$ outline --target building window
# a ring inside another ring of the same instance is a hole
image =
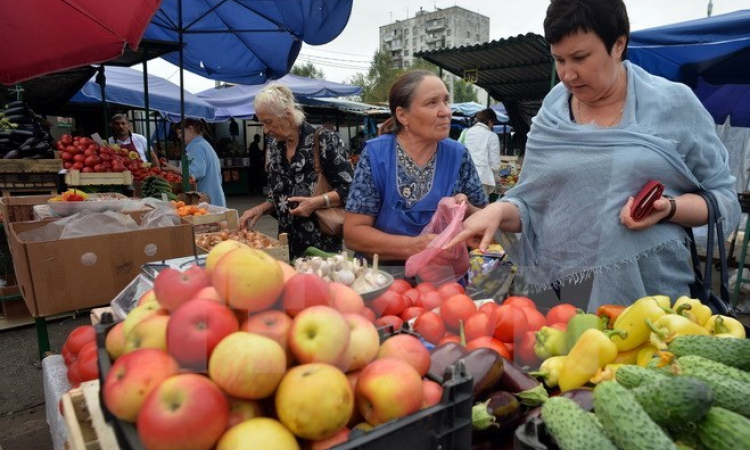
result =
[[[412,46],[416,47],[417,43],[417,38],[415,37],[413,38],[412,39]]]
[[[451,36],[452,32],[451,28],[450,30],[449,28],[447,31],[447,36]]]
[[[409,30],[410,29],[406,28],[404,30],[404,35],[407,36],[409,35]]]
[[[467,31],[466,34],[466,38],[469,39],[471,38],[470,31]]]

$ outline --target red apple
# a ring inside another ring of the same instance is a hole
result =
[[[317,440],[329,438],[345,427],[350,418],[354,402],[354,396],[346,376],[337,368],[327,364],[313,363],[300,365],[290,369],[279,384],[275,398],[276,411],[280,421],[295,435],[304,439]]]
[[[238,424],[250,419],[264,416],[263,408],[260,402],[251,400],[230,397],[228,398],[229,404],[229,416],[227,428],[230,428]]]
[[[287,342],[289,331],[292,324],[292,320],[288,315],[281,311],[275,310],[267,310],[252,315],[240,325],[240,330],[255,333],[271,338],[281,345],[287,355],[287,362],[290,363],[294,357]]]
[[[199,450],[208,450],[212,449],[226,429],[229,416],[229,404],[223,392],[208,378],[197,374],[188,373],[173,376],[165,380],[147,396],[138,415],[137,422],[138,435],[143,446],[150,450],[178,450],[187,448]]]
[[[350,287],[338,282],[332,282],[329,284],[330,292],[330,306],[337,310],[343,314],[352,313],[361,314],[364,307],[364,302],[360,294]]]
[[[423,397],[422,408],[427,408],[439,404],[442,398],[443,392],[443,387],[439,384],[431,380],[425,379],[423,381]]]
[[[289,332],[288,341],[289,346],[296,359],[301,363],[321,362],[335,365],[344,354],[348,346],[350,337],[350,328],[349,324],[342,314],[329,306],[313,306],[303,310],[294,318]]]
[[[239,331],[226,336],[214,349],[209,360],[208,374],[210,378],[227,393],[235,397],[253,400],[258,400],[271,396],[281,380],[287,368],[286,355],[282,348],[276,341],[258,334]]]
[[[362,315],[370,321],[374,323],[376,319],[374,311],[368,307],[364,307],[362,310],[361,315]]]
[[[430,364],[430,353],[418,338],[408,334],[398,334],[386,339],[381,345],[377,357],[378,359],[389,358],[394,358],[401,359],[412,365],[420,376],[425,376],[429,370]]]
[[[211,353],[218,343],[227,336],[239,330],[239,324],[233,312],[227,307],[212,300],[196,299],[184,303],[172,313],[166,331],[166,341],[168,350],[181,366],[199,372],[206,372]]]
[[[111,414],[125,421],[134,422],[145,398],[150,392],[164,380],[178,372],[179,367],[177,363],[166,351],[155,349],[139,349],[123,355],[115,361],[106,377],[103,387],[103,395],[104,403]]]
[[[329,284],[320,277],[314,274],[306,273],[298,273],[290,278],[285,284],[281,296],[281,309],[290,316],[294,317],[306,308],[318,305],[329,306],[330,291]]]
[[[284,286],[282,269],[271,256],[262,251],[249,248],[240,248],[229,252],[222,256],[216,264],[211,275],[213,285],[230,307],[251,312],[257,312],[270,308],[277,300]]]
[[[344,314],[344,317],[348,323],[350,328],[350,335],[349,344],[343,356],[336,366],[347,372],[361,369],[373,360],[378,354],[380,346],[380,341],[379,334],[375,325],[366,318],[358,314]]]
[[[421,408],[423,397],[422,379],[415,369],[407,362],[396,358],[386,358],[375,360],[363,369],[356,385],[355,401],[360,412],[368,423],[376,426],[394,419],[400,418],[416,412]]]
[[[196,293],[191,299],[192,300],[197,299],[201,299],[213,301],[219,303],[224,304],[223,300],[219,294],[213,286],[207,286]]]
[[[344,428],[329,438],[310,442],[309,450],[327,450],[333,448],[338,445],[347,442],[349,438],[350,428]]]
[[[203,267],[196,265],[190,267],[183,272],[170,267],[163,270],[157,275],[154,281],[154,292],[160,305],[170,311],[174,311],[182,304],[188,301],[198,292],[211,284],[210,278]]]

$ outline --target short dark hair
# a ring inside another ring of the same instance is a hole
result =
[[[476,115],[476,120],[486,125],[488,125],[490,121],[497,123],[497,116],[494,110],[490,108],[488,108],[478,112]]]
[[[408,110],[413,102],[417,88],[426,77],[438,77],[434,73],[427,70],[412,70],[404,73],[396,78],[389,91],[388,100],[391,113],[393,120],[389,128],[386,133],[398,134],[402,130],[403,126],[396,117],[396,111],[398,107]]]
[[[623,60],[627,58],[627,46],[629,39],[630,28],[628,14],[623,0],[551,0],[544,22],[544,28],[545,38],[548,44],[553,45],[558,43],[567,36],[578,31],[595,33],[603,42],[609,54],[617,39],[621,36],[625,36],[626,41],[622,56]]]

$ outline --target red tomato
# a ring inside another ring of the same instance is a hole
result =
[[[421,315],[415,320],[413,328],[415,332],[421,335],[426,341],[437,345],[444,336],[446,332],[444,321],[439,315],[431,311],[427,311]]]
[[[512,343],[517,337],[518,339],[527,331],[528,321],[522,308],[511,305],[501,305],[494,311],[491,322],[495,323],[494,337],[505,343]]]
[[[74,361],[67,369],[67,378],[72,387],[76,387],[80,384],[81,380],[78,367],[78,362]]]
[[[466,319],[464,323],[464,330],[465,338],[467,342],[471,341],[479,337],[486,336],[492,336],[494,329],[491,325],[490,320],[491,319],[487,314],[475,313]]]
[[[396,279],[389,288],[389,289],[394,290],[399,293],[402,294],[408,290],[412,289],[412,288],[411,284],[407,281],[403,279]]]
[[[476,305],[471,298],[464,294],[457,294],[442,300],[440,307],[440,314],[444,321],[447,327],[456,330],[459,326],[459,321],[465,322],[468,318],[476,313],[477,309]]]
[[[62,356],[64,360],[64,364],[68,367],[76,360],[76,355],[70,352],[70,351],[64,344],[61,351],[61,356]]]
[[[546,319],[547,324],[549,325],[557,323],[563,323],[567,324],[571,317],[577,314],[577,309],[574,305],[566,303],[562,303],[553,307],[547,312]]]
[[[63,134],[60,138],[60,142],[61,142],[65,145],[69,145],[73,143],[73,139],[71,135],[69,134]]]
[[[434,291],[436,290],[435,285],[431,283],[427,282],[422,282],[418,284],[417,284],[416,288],[420,293],[424,294],[425,292]]]
[[[420,298],[420,302],[423,308],[428,311],[432,310],[441,306],[443,298],[438,292],[433,290],[422,293]]]
[[[439,346],[449,342],[461,343],[460,336],[457,335],[452,333],[448,333],[438,342],[437,346]]]
[[[98,356],[96,346],[90,347],[88,343],[81,351],[76,361],[76,363],[78,370],[78,374],[80,381],[88,381],[97,379],[99,375],[98,364]]]
[[[425,308],[413,306],[407,308],[398,316],[406,322],[414,318],[419,316],[425,312]]]
[[[519,343],[514,347],[514,357],[516,362],[523,366],[527,366],[536,367],[540,362],[534,351],[534,346],[536,342],[535,331],[527,331],[522,337]]]
[[[559,322],[547,326],[558,329],[562,331],[567,331],[567,324],[565,323]]]
[[[387,315],[377,318],[374,323],[378,328],[383,327],[389,326],[393,326],[395,332],[396,331],[400,330],[403,324],[403,320],[400,317],[392,315]]]
[[[538,331],[542,327],[546,325],[546,320],[544,315],[535,308],[521,308],[526,315],[528,326],[527,331]]]
[[[378,297],[372,300],[368,306],[372,308],[377,316],[384,316],[389,315],[398,316],[406,308],[406,304],[401,294],[388,290]]]
[[[524,308],[527,307],[536,309],[536,305],[533,300],[527,297],[521,296],[509,296],[504,300],[502,304],[504,305],[509,304],[507,305],[512,305]]]
[[[77,327],[71,331],[66,340],[64,345],[72,354],[77,356],[79,352],[85,344],[96,340],[96,331],[92,325],[83,325]]]
[[[421,294],[416,288],[411,288],[401,294],[406,299],[411,302],[413,306],[422,306],[420,298],[421,298]]]
[[[453,295],[460,294],[465,294],[465,290],[462,285],[456,282],[449,282],[438,286],[437,290],[445,299]]]
[[[469,351],[473,350],[477,348],[490,348],[494,350],[503,357],[510,360],[511,359],[511,353],[505,344],[499,340],[492,337],[486,336],[477,338],[467,343],[466,347]]]
[[[491,316],[494,311],[496,310],[499,305],[493,301],[489,301],[484,303],[478,308],[478,312],[489,315]]]

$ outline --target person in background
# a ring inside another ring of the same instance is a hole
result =
[[[221,166],[218,156],[212,146],[204,137],[207,131],[204,121],[193,118],[185,118],[182,123],[175,124],[174,128],[178,138],[184,142],[189,164],[189,173],[197,181],[197,190],[208,195],[210,200],[210,204],[226,208],[226,199],[222,188],[221,173]],[[182,175],[182,168],[168,163],[162,163],[162,169]]]
[[[250,143],[248,151],[250,160],[251,188],[251,192],[258,194],[263,194],[263,188],[266,184],[265,157],[265,152],[260,146],[261,136],[258,134],[254,134],[253,138],[253,142]]]
[[[132,133],[130,123],[126,115],[119,113],[112,116],[110,122],[113,132],[113,136],[109,137],[108,143],[118,145],[123,149],[130,151],[136,151],[143,162],[151,162],[156,167],[160,167],[159,159],[152,147],[150,150],[150,161],[147,157],[146,152],[148,145],[147,139],[143,135]]]
[[[300,105],[295,102],[292,92],[285,86],[272,83],[255,96],[256,116],[263,126],[263,133],[271,137],[267,158],[269,191],[267,201],[244,212],[240,219],[242,228],[251,228],[262,215],[275,211],[279,224],[279,233],[288,233],[290,260],[301,257],[310,245],[329,252],[338,252],[342,250],[342,238],[321,233],[314,211],[318,209],[341,205],[346,201],[352,179],[353,169],[339,135],[325,127],[320,127],[317,136],[319,144],[321,170],[333,187],[331,191],[315,197],[311,196],[317,180],[313,154],[315,128],[305,121],[305,117]]]
[[[489,107],[477,113],[476,118],[477,122],[463,135],[464,143],[468,149],[475,165],[485,192],[488,195],[495,192],[495,179],[500,167],[500,145],[498,135],[492,131],[492,127],[497,121],[496,112]]]
[[[347,212],[344,224],[344,235],[347,248],[370,258],[375,254],[387,265],[394,266],[394,272],[404,265],[406,259],[424,250],[437,235],[431,234],[420,234],[437,210],[439,201],[445,197],[452,197],[459,202],[468,202],[467,215],[487,205],[488,200],[468,151],[464,146],[448,138],[451,121],[448,92],[442,80],[429,71],[413,70],[399,76],[391,86],[388,99],[392,116],[380,128],[380,136],[366,142],[355,172],[350,195],[346,205]]]
[[[575,302],[592,312],[605,302],[626,305],[644,296],[662,294],[674,299],[687,294],[694,277],[685,229],[707,223],[707,205],[695,191],[709,191],[716,196],[725,229],[734,230],[741,214],[728,163],[728,152],[716,134],[714,120],[687,86],[652,75],[626,60],[630,23],[623,0],[551,0],[544,22],[544,31],[561,82],[548,93],[529,131],[523,168],[518,184],[507,192],[502,199],[464,221],[464,230],[446,247],[464,241],[485,250],[497,231],[520,233],[518,250],[510,255],[535,301],[553,304],[560,300]],[[665,184],[664,196],[655,201],[653,211],[639,221],[631,217],[634,197],[650,179]],[[567,289],[575,293],[576,300],[564,294]]]

